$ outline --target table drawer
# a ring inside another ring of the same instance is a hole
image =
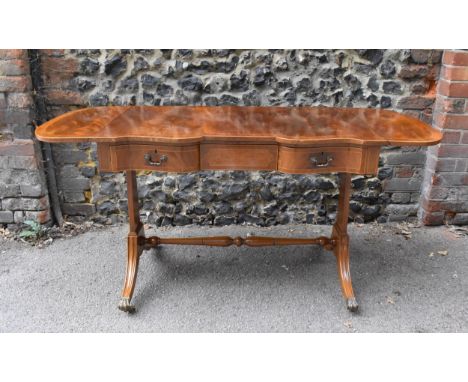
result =
[[[378,167],[378,162],[380,147],[356,147],[352,146],[322,147],[295,147],[279,146],[278,170],[287,173],[318,173],[345,172],[359,174],[376,174]]]
[[[157,144],[98,144],[98,150],[100,169],[104,171],[146,170],[166,172],[187,172],[199,170],[199,144],[193,145],[180,146]]]
[[[277,170],[278,149],[277,145],[261,144],[232,144],[210,143],[201,144],[201,169],[206,170]]]

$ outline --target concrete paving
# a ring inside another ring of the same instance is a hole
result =
[[[73,238],[60,239],[43,249],[0,239],[0,332],[467,332],[468,325],[468,236],[457,237],[446,228],[412,228],[411,239],[397,233],[396,225],[367,225],[350,225],[351,241],[351,269],[356,296],[361,307],[358,314],[348,313],[341,295],[334,256],[318,246],[267,247],[260,248],[232,247],[224,248],[169,246],[146,252],[142,257],[133,301],[138,309],[134,315],[125,314],[117,309],[124,274],[126,251],[126,226],[120,226],[89,232]],[[215,228],[187,227],[164,230],[160,236],[195,235],[245,235],[250,232],[260,235],[313,236],[331,233],[331,226],[278,226],[266,229],[238,226]],[[445,256],[436,253],[445,250],[449,253]]]

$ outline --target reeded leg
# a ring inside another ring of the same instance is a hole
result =
[[[351,174],[340,174],[340,191],[338,205],[338,211],[336,221],[333,227],[332,237],[336,242],[334,249],[334,253],[337,260],[338,273],[340,280],[343,295],[345,299],[348,310],[354,312],[358,310],[358,305],[354,295],[351,278],[349,263],[349,237],[347,231],[349,208],[349,203],[351,183]]]
[[[126,271],[123,292],[118,308],[123,311],[129,313],[134,313],[136,308],[130,304],[136,282],[138,268],[139,258],[143,250],[143,246],[139,242],[138,237],[144,236],[143,226],[139,218],[138,200],[137,193],[136,175],[135,171],[127,171],[128,206],[129,230],[127,252],[128,250]]]

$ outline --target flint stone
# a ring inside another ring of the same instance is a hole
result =
[[[173,220],[173,224],[176,226],[182,226],[187,225],[192,223],[192,219],[184,215],[176,215]]]
[[[179,80],[178,84],[180,85],[183,90],[189,91],[193,91],[197,92],[202,90],[203,86],[203,83],[201,79],[192,75],[188,75]]]
[[[127,66],[127,62],[125,58],[120,55],[116,55],[112,57],[105,61],[105,66],[104,71],[106,75],[110,75],[114,77],[115,77],[121,74],[126,70]]]

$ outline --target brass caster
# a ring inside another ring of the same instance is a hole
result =
[[[120,303],[119,301],[118,309],[125,312],[130,314],[135,313],[136,310],[134,306],[130,304],[130,302],[129,298],[121,298]]]
[[[353,297],[346,300],[347,308],[350,312],[356,312],[358,309],[358,304],[355,298]]]

